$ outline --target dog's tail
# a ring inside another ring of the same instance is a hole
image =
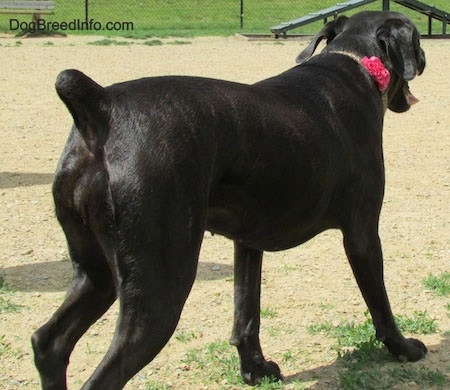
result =
[[[89,150],[93,152],[97,151],[102,148],[108,136],[109,122],[110,97],[104,88],[78,70],[71,69],[62,71],[58,76],[55,85],[58,95],[65,104],[73,117],[76,126],[83,137]]]
[[[71,131],[78,131],[85,143],[85,147],[78,147],[79,136],[74,140],[70,138],[66,147],[66,151],[63,155],[53,183],[53,191],[57,216],[72,244],[81,246],[76,248],[80,256],[88,246],[93,254],[103,252],[104,257],[107,261],[116,289],[119,283],[114,244],[116,230],[114,220],[115,208],[111,191],[109,166],[104,146],[107,140],[110,126],[110,117],[111,97],[107,90],[79,71],[75,70],[65,70],[58,75],[55,86],[58,94],[67,107],[73,117],[76,129]],[[91,255],[83,254],[87,258]]]

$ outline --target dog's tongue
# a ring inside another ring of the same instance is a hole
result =
[[[419,102],[419,98],[418,100],[411,92],[408,85],[406,83],[403,90],[407,103],[411,106]]]

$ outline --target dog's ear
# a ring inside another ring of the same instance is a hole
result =
[[[76,126],[84,138],[89,149],[93,150],[102,146],[106,140],[109,124],[109,117],[110,99],[105,89],[80,71],[71,69],[63,71],[58,75],[55,86],[58,95],[65,104],[73,117]]]
[[[420,35],[416,28],[411,24],[399,19],[392,19],[385,22],[377,31],[377,37],[379,44],[392,64],[394,70],[403,80],[407,81],[412,80],[417,74],[421,75],[425,67],[425,55],[420,46]]]
[[[296,62],[300,64],[304,62],[310,58],[314,52],[320,42],[325,38],[327,39],[327,44],[333,40],[343,29],[346,21],[348,18],[345,16],[339,16],[338,18],[332,21],[327,23],[321,30],[313,39],[309,45],[300,53],[296,59]]]

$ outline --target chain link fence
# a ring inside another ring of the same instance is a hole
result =
[[[113,31],[119,35],[128,35],[132,30],[135,34],[160,35],[227,35],[241,32],[270,34],[270,27],[320,9],[336,4],[336,0],[281,0],[277,1],[271,0],[131,0],[127,1],[117,0],[55,0],[55,15],[41,15],[46,22],[53,23],[47,27],[58,26],[54,23],[72,23],[72,30],[93,33],[105,30]],[[30,15],[18,15],[13,17],[22,20],[31,20]],[[4,30],[5,15],[0,15],[0,27]],[[318,31],[314,28],[304,32]]]
[[[337,0],[283,0],[279,1],[267,0],[133,0],[129,1],[113,0],[56,0],[56,15],[51,19],[78,20],[87,22],[91,21],[91,26],[96,22],[103,25],[108,22],[115,22],[119,28],[121,23],[131,22],[135,31],[145,31],[149,33],[186,34],[190,32],[197,34],[216,32],[220,34],[227,34],[235,32],[270,33],[270,27],[277,24],[317,10],[335,4]]]

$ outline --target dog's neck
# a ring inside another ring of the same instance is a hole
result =
[[[338,54],[346,56],[350,58],[360,65],[361,66],[367,69],[365,66],[363,66],[362,59],[364,57],[361,57],[353,53],[346,51],[337,50],[335,51],[330,51],[327,53],[334,54]],[[381,91],[381,94],[384,112],[386,112],[388,103],[387,89],[383,91]]]
[[[361,64],[362,57],[359,56],[353,53],[345,51],[339,50],[335,50],[337,51],[329,51],[328,53],[332,54],[331,53],[344,55],[352,59],[359,64]]]

